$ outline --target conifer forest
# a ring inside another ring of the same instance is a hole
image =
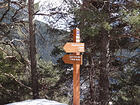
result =
[[[44,99],[53,100],[70,105],[140,105],[140,0],[0,0],[0,105],[32,99]],[[73,39],[74,35],[75,29],[79,29],[77,39]],[[73,69],[79,67],[79,77],[75,77],[76,71]],[[74,85],[79,84],[79,90],[75,90]],[[81,49],[77,51],[76,46],[80,46]],[[68,61],[71,60],[80,60],[78,61]],[[72,57],[78,57],[76,58],[71,58]]]

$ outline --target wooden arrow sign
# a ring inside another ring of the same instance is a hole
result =
[[[65,44],[63,48],[65,51],[65,52],[70,53],[83,52],[84,52],[84,43],[71,43],[69,42]]]
[[[78,55],[73,54],[69,55],[64,55],[62,59],[64,62],[64,63],[71,64],[81,64],[82,66],[82,55]]]

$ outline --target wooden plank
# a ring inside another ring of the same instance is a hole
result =
[[[71,64],[81,64],[82,66],[82,55],[78,55],[73,54],[69,55],[64,55],[62,59],[64,62],[64,63]]]
[[[75,43],[69,42],[65,44],[63,48],[65,51],[65,52],[70,53],[83,52],[85,51],[84,47],[84,43]]]

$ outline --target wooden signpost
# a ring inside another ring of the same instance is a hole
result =
[[[64,62],[69,64],[73,64],[73,105],[80,105],[80,65],[82,65],[82,55],[80,55],[80,52],[84,52],[85,51],[84,48],[84,43],[80,43],[80,30],[77,28],[73,30],[73,42],[69,42],[65,44],[63,48],[66,51],[64,52],[70,53],[74,53],[69,55],[64,55],[64,57],[62,58]]]

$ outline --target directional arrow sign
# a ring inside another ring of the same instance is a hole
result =
[[[65,51],[65,52],[70,53],[83,52],[84,52],[84,43],[71,43],[69,42],[65,44],[63,48]]]
[[[62,59],[64,62],[64,63],[71,64],[82,64],[82,55],[78,55],[72,54],[70,55],[64,55]]]

